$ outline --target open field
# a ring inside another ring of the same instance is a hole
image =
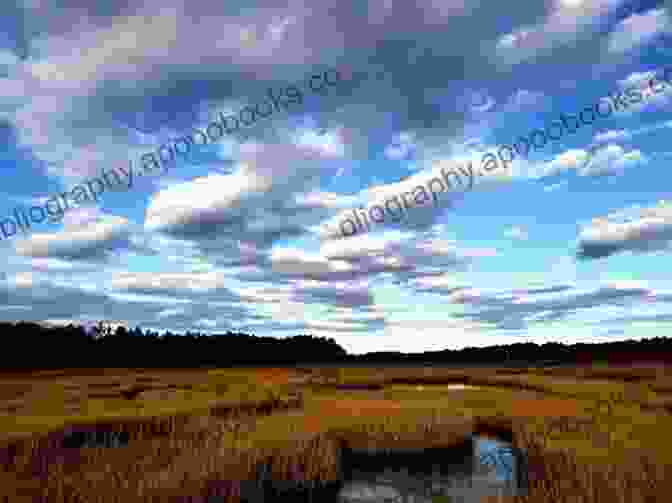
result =
[[[661,502],[672,488],[672,456],[665,440],[672,423],[672,374],[662,366],[523,369],[485,368],[337,368],[178,370],[93,369],[85,371],[49,371],[33,376],[16,373],[0,376],[0,494],[6,502],[65,501],[87,502],[187,501],[187,497],[225,496],[236,502],[241,480],[253,480],[259,465],[269,466],[271,478],[284,480],[334,480],[337,476],[335,454],[339,447],[428,447],[457,445],[471,432],[497,434],[528,452],[530,487],[528,495],[507,498],[525,502]],[[129,444],[121,448],[63,449],[61,443],[72,426],[128,434]]]

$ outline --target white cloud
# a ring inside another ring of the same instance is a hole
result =
[[[623,0],[593,0],[582,2],[556,2],[555,8],[548,9],[542,21],[534,25],[519,26],[512,32],[500,37],[496,45],[495,57],[497,65],[512,65],[525,61],[530,60],[564,46],[568,46],[592,31],[596,22],[603,16],[614,10]]]
[[[577,255],[582,258],[600,258],[624,251],[645,252],[668,250],[672,239],[672,206],[664,201],[655,206],[639,210],[638,215],[629,217],[623,214],[612,214],[602,218],[594,219],[591,224],[582,228],[578,238],[578,248]]]
[[[570,149],[558,155],[550,162],[546,165],[545,175],[555,175],[570,170],[576,170],[586,162],[589,158],[589,154],[585,150],[579,149]]]
[[[283,237],[295,237],[307,232],[309,228],[336,210],[340,202],[331,194],[316,192],[315,188],[321,176],[333,176],[342,161],[340,150],[334,150],[332,137],[325,145],[319,142],[283,145],[242,144],[238,169],[229,175],[213,174],[169,187],[154,194],[146,211],[145,225],[147,229],[199,240],[210,240],[214,238],[252,243],[264,249]]]
[[[572,170],[576,171],[579,176],[593,176],[622,174],[625,168],[637,166],[649,161],[639,150],[625,151],[621,146],[614,144],[607,144],[607,146],[595,147],[591,153],[581,149],[574,149],[563,152],[547,163],[544,171],[546,176],[555,175]]]
[[[194,126],[203,127],[217,112],[233,113],[264,95],[266,88],[300,82],[326,65],[337,65],[351,82],[328,95],[310,96],[252,130],[246,143],[233,136],[201,150],[193,161],[155,180],[149,190],[110,197],[110,204],[120,203],[130,213],[149,196],[144,232],[133,233],[130,222],[108,221],[98,208],[71,209],[64,217],[63,231],[19,242],[7,277],[16,279],[15,291],[3,291],[6,304],[37,319],[127,318],[129,323],[183,330],[198,326],[220,331],[232,323],[269,332],[309,330],[352,341],[353,347],[422,349],[504,340],[491,327],[513,332],[529,321],[536,327],[597,300],[581,297],[558,308],[525,300],[542,294],[490,290],[493,274],[488,266],[485,282],[471,285],[475,261],[499,262],[497,246],[470,247],[452,235],[453,218],[439,231],[438,219],[468,195],[440,193],[438,203],[409,199],[408,219],[398,227],[408,232],[361,233],[348,239],[324,241],[318,253],[311,252],[323,223],[362,202],[368,207],[421,186],[426,188],[443,166],[463,165],[473,152],[460,151],[460,137],[478,137],[473,172],[481,170],[481,155],[489,150],[482,141],[496,125],[495,105],[502,89],[482,83],[494,67],[550,55],[561,79],[589,79],[590,71],[562,71],[601,51],[608,33],[595,36],[595,28],[622,0],[542,2],[526,12],[501,3],[422,0],[415,2],[370,2],[356,12],[342,2],[328,0],[317,9],[302,0],[286,6],[263,5],[241,10],[229,2],[217,4],[149,0],[113,11],[68,2],[57,9],[49,2],[29,2],[36,30],[24,33],[30,56],[0,55],[12,67],[0,90],[0,112],[17,136],[19,148],[38,159],[48,183],[67,186],[117,162],[125,164]],[[581,170],[589,155],[582,151],[567,151],[549,164],[557,172],[574,169],[583,174],[608,173],[643,160],[642,152],[615,151],[613,145],[596,154],[590,169]],[[413,300],[391,304],[377,288],[392,283],[394,292],[412,289],[429,298],[438,293],[462,304],[440,305],[442,320],[394,320],[388,313],[412,315]],[[498,187],[515,179],[537,179],[545,174],[544,164],[516,158],[507,174],[477,177],[474,190]],[[419,172],[396,183],[377,182],[395,175],[368,172],[376,139],[390,142],[384,154]],[[376,185],[353,195],[326,194],[323,183],[335,175],[334,186],[357,190],[362,180],[375,180]],[[515,108],[543,105],[541,92],[522,90],[511,101]],[[119,126],[142,114],[143,129],[162,123],[157,130],[145,135]],[[489,46],[500,33],[492,29],[503,15],[509,16],[511,33]],[[506,89],[529,89],[522,73],[500,73],[514,79]],[[90,264],[82,260],[121,251],[119,261]],[[597,144],[626,139],[612,131],[596,135]],[[652,33],[644,22],[635,26],[639,44]],[[45,287],[45,278],[69,283],[72,289]],[[553,264],[544,274],[571,275]],[[543,64],[531,70],[544,78],[551,76]],[[136,239],[148,241],[144,253],[132,247]],[[172,109],[198,114],[200,124]],[[106,295],[83,292],[88,287],[106,290]],[[508,233],[520,239],[526,231],[513,228]],[[480,317],[463,317],[476,308]],[[356,344],[348,332],[362,334]]]
[[[141,293],[149,293],[163,295],[181,295],[188,296],[197,293],[205,293],[220,290],[225,292],[233,298],[226,286],[231,281],[222,272],[212,272],[203,273],[129,273],[116,275],[111,281],[112,289]]]
[[[527,231],[523,228],[519,226],[514,226],[510,228],[505,232],[506,236],[516,240],[527,240],[529,236]]]
[[[618,106],[614,112],[615,116],[623,116],[625,117],[651,109],[667,108],[672,102],[672,85],[662,80],[666,76],[664,71],[667,70],[669,80],[669,67],[662,67],[655,70],[644,72],[634,72],[618,82],[621,92],[628,96],[626,100],[630,105],[626,107]],[[655,86],[651,87],[651,80],[655,78]],[[641,94],[641,99],[634,96],[637,92]]]
[[[131,229],[128,220],[122,217],[106,216],[93,221],[88,221],[83,225],[69,227],[60,232],[48,233],[34,233],[28,238],[14,240],[16,254],[38,258],[55,257],[78,258],[93,258],[120,246],[130,247]]]
[[[653,9],[642,14],[635,14],[620,22],[616,28],[610,35],[608,46],[609,52],[616,53],[624,53],[652,41],[655,37],[663,33],[672,31],[672,22],[669,15],[665,9]]]
[[[634,150],[626,152],[622,147],[614,144],[610,144],[595,151],[589,161],[578,170],[579,176],[595,176],[613,174],[622,174],[624,169],[640,165],[648,160],[639,150]]]
[[[596,134],[594,138],[594,142],[599,143],[606,143],[611,141],[626,140],[630,139],[632,135],[628,131],[624,130],[611,130]]]
[[[511,170],[493,169],[489,172],[480,170],[477,164],[466,158],[453,157],[435,160],[429,169],[424,169],[399,182],[379,185],[362,191],[358,197],[369,202],[366,207],[366,214],[370,216],[372,208],[376,206],[387,209],[382,220],[377,215],[378,223],[369,219],[368,229],[378,230],[387,225],[397,225],[403,228],[418,228],[430,225],[467,192],[474,190],[488,190],[510,182],[512,178]],[[340,226],[343,219],[353,219],[352,212],[341,212],[321,226],[320,239],[327,240],[346,237]],[[392,202],[399,206],[399,211],[388,207]],[[365,224],[360,224],[361,228],[352,233],[361,233]]]

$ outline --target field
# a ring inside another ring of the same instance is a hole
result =
[[[337,476],[336,453],[339,447],[426,447],[458,445],[472,431],[507,438],[528,453],[530,488],[527,495],[507,498],[523,502],[662,502],[672,490],[672,456],[666,442],[672,423],[672,375],[667,367],[638,365],[630,367],[530,368],[318,368],[189,370],[161,369],[84,369],[0,375],[0,495],[8,502],[62,502],[206,501],[208,496],[222,496],[237,502],[242,480],[254,480],[259,466],[269,467],[268,477],[278,480],[334,480]],[[61,442],[74,427],[127,434],[128,445],[121,448],[62,448]]]

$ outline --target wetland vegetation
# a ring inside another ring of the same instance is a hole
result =
[[[602,501],[636,503],[660,500],[672,482],[668,467],[672,465],[665,435],[671,425],[672,379],[666,366],[511,368],[374,367],[334,367],[219,369],[96,369],[5,375],[0,381],[2,447],[0,451],[0,487],[5,501],[125,501],[216,501],[247,501],[262,494],[277,495],[269,501],[294,501],[310,487],[343,498],[374,494],[362,484],[372,478],[347,472],[355,453],[370,452],[382,453],[425,452],[460,452],[464,461],[472,439],[494,438],[519,454],[512,461],[527,488],[510,495],[488,492],[493,501],[546,502]],[[436,486],[426,484],[428,501],[448,501]],[[385,476],[385,463],[378,463],[378,471],[369,470],[374,480]],[[403,474],[403,464],[390,463],[387,470]],[[449,464],[453,480],[458,480],[455,468],[460,462]],[[143,390],[131,396],[124,391],[139,387]]]

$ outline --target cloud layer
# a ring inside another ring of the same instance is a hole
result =
[[[671,67],[664,49],[672,32],[670,9],[660,1],[636,7],[623,0],[498,2],[447,0],[341,2],[294,0],[261,3],[160,1],[86,3],[69,0],[61,3],[26,1],[4,12],[0,57],[0,156],[10,175],[2,180],[7,208],[39,206],[110,169],[135,167],[132,190],[113,190],[76,201],[59,216],[0,242],[5,265],[0,287],[4,300],[0,318],[51,321],[114,319],[158,330],[246,330],[260,335],[331,335],[351,352],[382,349],[416,351],[521,340],[589,339],[602,333],[601,323],[630,332],[630,310],[664,325],[670,316],[667,291],[671,211],[664,192],[669,183],[670,86],[663,85]],[[540,140],[554,121],[583,112],[588,121],[559,138]],[[212,135],[223,117],[249,124],[212,141],[199,141],[195,128]],[[193,137],[189,154],[166,162],[176,138]],[[338,73],[340,84],[316,87],[329,68]],[[160,167],[160,176],[144,176],[143,166]],[[610,103],[614,113],[590,120]],[[521,138],[531,143],[524,153]]]

